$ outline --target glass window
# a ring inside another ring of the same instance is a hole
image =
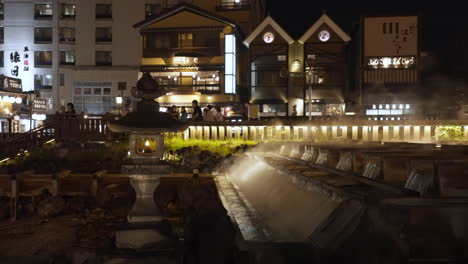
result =
[[[60,42],[63,43],[74,43],[75,41],[75,28],[71,27],[64,27],[60,28]]]
[[[69,19],[74,19],[76,15],[76,5],[74,4],[62,4],[61,15],[62,18]]]
[[[112,17],[112,4],[96,4],[96,19],[111,19]]]
[[[223,9],[242,9],[248,7],[249,1],[250,0],[221,0],[221,6],[218,8]]]
[[[0,67],[4,67],[4,51],[0,51]]]
[[[93,90],[93,94],[96,95],[101,95],[101,88],[94,88]]]
[[[75,55],[74,51],[61,51],[60,54],[60,64],[63,65],[74,65],[75,63]]]
[[[2,3],[0,3],[0,19],[4,19],[4,4]]]
[[[111,66],[112,64],[112,52],[110,51],[96,51],[96,55],[95,60],[96,66]]]
[[[4,42],[4,28],[2,27],[0,27],[0,44],[3,44]]]
[[[162,7],[161,4],[146,4],[145,7],[145,14],[146,18],[154,17],[162,11]]]
[[[91,95],[91,88],[84,88],[83,94],[86,95]]]
[[[110,27],[100,27],[96,28],[96,42],[112,42],[112,28]]]
[[[103,90],[103,94],[106,95],[111,95],[111,88],[104,88]]]
[[[52,43],[52,27],[35,27],[34,32],[34,40],[36,44]]]
[[[53,13],[53,5],[50,3],[42,3],[40,4],[35,4],[35,19],[52,19]]]
[[[52,51],[35,51],[35,65],[36,67],[41,66],[52,66]]]
[[[53,81],[52,75],[50,74],[35,74],[34,79],[35,81],[34,86],[35,90],[40,89],[52,89]]]

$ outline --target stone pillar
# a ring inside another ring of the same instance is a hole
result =
[[[363,126],[362,129],[362,140],[365,141],[369,141],[369,134],[368,136],[369,127],[367,126]]]
[[[337,138],[337,126],[332,126],[332,140],[333,140]]]
[[[389,126],[383,126],[383,140],[381,141],[388,142],[390,138],[389,135]]]
[[[218,140],[218,130],[216,126],[212,126],[211,129],[211,139],[214,140]]]
[[[400,127],[398,126],[394,126],[393,129],[393,140],[398,141],[400,140]]]
[[[379,126],[373,126],[372,129],[372,141],[379,141]]]
[[[129,222],[142,222],[161,221],[162,217],[161,213],[159,209],[154,202],[153,195],[155,189],[160,183],[160,175],[140,175],[130,175],[130,183],[134,189],[136,194],[136,199],[134,204],[127,217]]]
[[[225,126],[219,126],[219,140],[224,140],[225,138]]]
[[[352,126],[352,138],[350,139],[354,140],[358,140],[358,126]]]
[[[404,130],[402,141],[406,141],[406,142],[410,140],[411,138],[411,126],[404,126],[403,130]]]

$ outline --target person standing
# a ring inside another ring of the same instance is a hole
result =
[[[295,105],[294,104],[292,110],[293,108],[293,113],[292,111],[291,116],[297,116],[297,106]]]
[[[184,105],[181,109],[180,118],[181,121],[186,122],[188,118],[188,114]]]
[[[218,106],[216,106],[215,109],[216,110],[214,116],[214,121],[224,121],[224,117],[222,113],[221,108]]]
[[[207,109],[207,110],[204,115],[204,121],[214,121],[214,114],[212,110],[213,110],[213,106],[212,105],[208,105],[206,109]]]
[[[76,113],[76,111],[75,111],[73,103],[69,102],[67,105],[67,110],[64,112],[67,114],[71,114],[75,115]]]
[[[197,100],[193,100],[192,102],[193,112],[192,117],[191,119],[195,121],[203,121],[203,116],[201,108],[198,106],[198,102]]]

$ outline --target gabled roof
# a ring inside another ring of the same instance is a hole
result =
[[[290,44],[294,42],[294,38],[293,40],[286,31],[284,31],[282,27],[278,24],[269,16],[267,16],[263,21],[263,22],[259,24],[253,32],[245,39],[243,43],[248,47],[253,40],[269,25],[279,33],[281,37],[285,40]]]
[[[325,24],[329,26],[343,41],[347,42],[351,40],[351,38],[333,21],[327,14],[323,14],[302,36],[299,40],[299,42],[304,43],[311,37],[311,35],[315,33],[322,24]]]
[[[144,27],[155,23],[165,19],[183,11],[187,11],[192,13],[198,15],[229,25],[235,28],[239,31],[239,29],[234,21],[224,17],[200,8],[188,3],[183,2],[174,6],[164,11],[155,17],[148,18],[133,25],[137,30],[141,30]],[[188,20],[188,25],[190,22]]]

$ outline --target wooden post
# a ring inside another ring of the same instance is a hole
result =
[[[15,175],[14,175],[10,177],[11,190],[10,199],[10,219],[11,221],[15,221],[17,218],[17,212],[18,192],[18,187],[17,180]]]

